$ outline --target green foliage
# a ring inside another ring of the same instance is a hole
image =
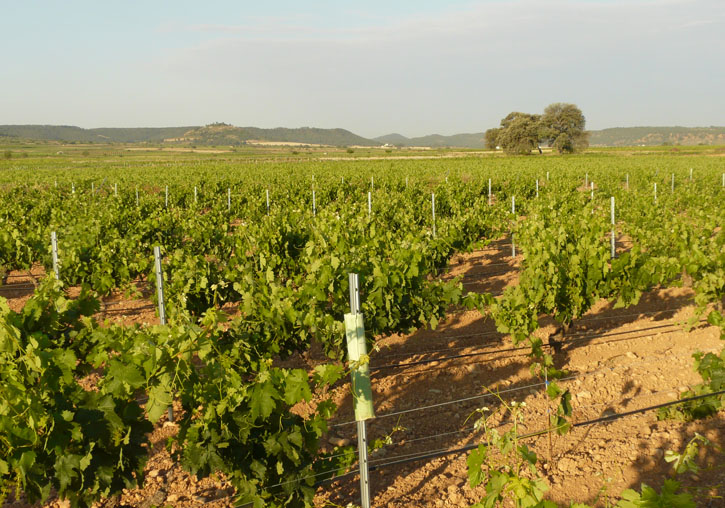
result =
[[[615,508],[695,508],[696,506],[690,494],[686,493],[677,493],[680,487],[680,483],[671,479],[666,479],[664,483],[661,493],[650,487],[645,484],[641,485],[641,494],[629,488],[622,492],[622,498]]]
[[[499,145],[499,136],[503,128],[492,128],[485,131],[484,135],[485,141],[485,148],[491,150],[495,150]]]
[[[697,455],[699,450],[700,444],[707,446],[711,444],[709,440],[697,432],[686,446],[684,452],[680,454],[669,449],[665,454],[665,461],[673,463],[673,469],[676,474],[681,474],[687,472],[695,473],[699,472],[699,467],[696,462]]]
[[[585,129],[585,119],[580,109],[573,104],[558,103],[548,105],[543,115],[513,112],[502,119],[500,127],[487,130],[484,136],[487,149],[495,149],[498,145],[508,154],[528,155],[544,140],[560,153],[570,153],[588,148],[588,135]]]
[[[485,442],[470,453],[467,460],[469,483],[472,488],[484,484],[485,496],[470,508],[493,508],[504,505],[508,501],[518,508],[560,508],[557,503],[542,499],[549,486],[537,468],[538,456],[520,441],[524,436],[519,435],[518,428],[525,421],[524,414],[525,403],[518,404],[514,402],[509,405],[499,398],[502,411],[509,413],[512,425],[503,435],[488,426],[488,421],[492,416],[487,408],[482,408],[473,413],[480,415],[475,424],[476,429],[483,429]],[[621,493],[621,498],[614,508],[694,508],[695,504],[690,493],[679,493],[680,483],[667,478],[660,493],[643,483],[640,493],[629,488]],[[668,453],[666,460],[674,463],[675,474],[687,471],[694,472],[698,470],[694,462],[698,448],[697,441],[708,443],[702,436],[696,435],[681,455]],[[584,503],[569,503],[568,508],[592,508]],[[558,390],[552,389],[548,394],[553,397],[558,396]]]
[[[507,154],[527,155],[538,146],[539,134],[538,135],[540,116],[517,112],[512,112],[501,121],[501,127],[496,132],[491,134]]]
[[[135,399],[129,396],[122,397],[103,391],[87,391],[77,382],[87,364],[80,355],[88,346],[88,333],[94,324],[85,317],[97,309],[97,303],[84,297],[72,303],[63,297],[58,284],[50,280],[45,282],[20,313],[11,312],[4,300],[0,300],[0,383],[4,387],[0,394],[0,487],[0,492],[6,492],[10,485],[18,485],[31,501],[45,500],[54,488],[62,498],[70,499],[72,506],[87,507],[100,498],[109,496],[136,485],[143,477],[142,472],[147,456],[148,433],[153,429]]]
[[[585,119],[580,109],[575,104],[559,103],[553,103],[546,107],[540,121],[540,136],[560,153],[570,153],[588,148],[588,136],[585,130]]]
[[[51,161],[29,173],[1,173],[4,198],[0,213],[0,260],[2,272],[27,269],[40,261],[50,271],[49,232],[58,231],[62,284],[88,286],[76,304],[43,286],[20,313],[3,312],[0,370],[7,390],[0,393],[19,407],[22,418],[0,406],[1,442],[31,453],[0,457],[0,475],[5,489],[26,477],[30,495],[41,496],[49,487],[64,488],[78,506],[117,491],[145,458],[142,434],[133,434],[162,419],[170,404],[175,404],[181,431],[173,448],[184,467],[203,476],[225,471],[243,498],[260,506],[309,505],[314,482],[345,470],[355,459],[350,448],[320,455],[317,444],[335,407],[320,394],[343,375],[337,364],[310,372],[278,368],[269,361],[321,344],[332,357],[342,358],[342,317],[349,305],[347,273],[360,273],[362,305],[369,338],[439,323],[453,304],[479,309],[517,342],[530,344],[535,373],[549,380],[548,396],[559,402],[550,429],[565,432],[571,412],[571,394],[553,382],[560,375],[542,340],[533,336],[542,315],[552,316],[565,330],[604,297],[623,307],[637,302],[642,293],[653,286],[692,284],[699,314],[722,327],[723,270],[722,195],[719,168],[706,158],[628,157],[625,164],[612,157],[583,156],[572,159],[462,159],[455,161],[363,161],[327,164],[254,162],[237,169],[227,162],[199,161],[156,172],[156,164],[63,171]],[[498,238],[513,231],[521,260],[519,284],[499,296],[463,292],[460,281],[437,282],[453,255]],[[512,435],[493,436],[472,462],[479,484],[489,482],[488,501],[524,492],[532,506],[553,506],[539,497],[544,489],[532,468],[537,457]],[[170,326],[97,326],[88,316],[99,308],[89,290],[104,295],[148,280],[153,291],[152,246],[161,245]],[[694,181],[661,196],[652,207],[651,182],[668,183],[650,167],[685,175],[685,164],[697,165]],[[86,426],[84,410],[131,433],[127,444],[94,436]],[[722,356],[701,354],[696,359],[705,392],[721,386]],[[608,196],[618,199],[618,235],[626,235],[632,246],[619,242],[619,257],[609,260]],[[91,487],[86,474],[106,452],[117,459],[122,453],[128,463],[113,462],[112,479]],[[26,428],[50,432],[36,422],[51,419],[67,452],[46,449],[35,434],[17,437]],[[485,461],[497,460],[503,449],[522,466],[489,474]],[[76,382],[94,368],[102,378],[91,394]],[[596,196],[579,191],[585,169],[596,182]],[[436,193],[436,236],[431,235],[430,192]],[[368,217],[366,200],[371,174],[375,176],[372,214]],[[106,178],[119,181],[119,196],[108,191],[108,183],[89,189]],[[310,171],[315,170],[316,215],[312,214]],[[296,410],[313,396],[322,402],[303,414]],[[237,316],[228,322],[218,309],[232,305]],[[522,218],[513,219],[508,210],[513,195]],[[494,200],[488,204],[487,179],[492,175]],[[226,188],[233,188],[231,212],[226,205]],[[708,413],[723,400],[707,397]],[[269,215],[264,197],[267,188],[272,196]],[[164,186],[169,188],[169,208],[164,207]],[[624,188],[624,171],[630,175],[630,188]],[[534,179],[542,182],[538,196],[534,189]]]
[[[725,346],[719,354],[697,352],[692,356],[695,360],[694,369],[702,376],[703,382],[685,391],[680,393],[680,398],[685,399],[697,396],[707,395],[725,390]],[[673,418],[687,421],[712,416],[725,407],[725,394],[719,394],[660,409],[657,416],[661,419]],[[708,316],[708,323],[721,328],[721,338],[725,340],[725,320],[720,312],[713,310]]]
[[[502,435],[495,429],[489,428],[487,421],[492,417],[484,411],[479,411],[480,416],[474,427],[484,429],[486,442],[470,453],[467,460],[469,483],[472,488],[484,484],[486,493],[481,501],[473,505],[473,508],[493,508],[508,499],[512,500],[517,507],[528,508],[539,506],[548,487],[545,481],[539,474],[536,467],[538,456],[524,444],[519,444],[518,426],[523,422],[523,410],[525,403],[518,404],[514,402],[509,405],[499,399],[502,403],[503,410],[509,413],[513,426]]]

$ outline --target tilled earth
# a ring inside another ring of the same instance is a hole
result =
[[[532,376],[527,348],[517,348],[477,311],[455,311],[437,329],[379,338],[371,355],[371,372],[376,418],[368,422],[369,440],[391,434],[392,443],[370,454],[371,505],[376,507],[467,506],[481,499],[483,487],[469,488],[465,452],[400,462],[481,442],[484,432],[473,429],[474,411],[486,405],[495,413],[490,422],[505,431],[512,424],[496,409],[500,404],[490,391],[498,392],[503,401],[526,402],[521,434],[547,429],[548,411],[556,410],[545,395],[542,380]],[[556,366],[569,372],[559,386],[571,389],[574,423],[645,408],[669,401],[701,379],[693,369],[693,352],[719,352],[724,345],[717,329],[702,321],[686,326],[693,316],[692,291],[684,287],[654,290],[644,295],[637,306],[616,310],[611,302],[602,301],[570,328],[559,352],[554,355]],[[550,488],[547,497],[562,504],[577,501],[601,506],[627,488],[638,488],[643,483],[659,488],[673,469],[662,458],[669,449],[679,453],[698,432],[714,443],[699,452],[700,473],[678,476],[703,507],[725,507],[725,455],[716,449],[725,447],[725,412],[700,422],[658,421],[656,411],[645,411],[611,421],[574,428],[564,436],[544,434],[525,441],[537,454]],[[168,506],[232,506],[233,489],[221,478],[195,479],[173,463],[164,445],[176,426],[162,422],[150,437],[153,449],[146,469],[147,485],[124,493],[119,503],[135,507]],[[465,290],[498,293],[517,281],[517,260],[512,260],[510,245],[500,241],[474,253],[455,256],[448,277],[462,275]],[[114,295],[97,318],[132,323],[156,323],[155,310],[143,292],[138,300]],[[328,441],[357,443],[348,385],[342,384],[332,391],[339,408]],[[315,504],[322,506],[360,504],[358,476],[350,476],[319,488]],[[14,274],[0,292],[17,311],[32,293],[32,288],[11,290],[29,283],[22,274]],[[545,344],[555,329],[553,322],[542,317],[539,333]],[[2,508],[29,506],[20,498],[7,500]],[[52,500],[46,506],[64,506],[63,502]],[[308,357],[299,364],[315,363]]]

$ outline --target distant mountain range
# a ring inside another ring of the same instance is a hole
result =
[[[202,145],[239,145],[252,142],[264,142],[295,143],[315,145],[348,146],[352,145],[363,146],[376,146],[380,143],[359,136],[345,129],[327,129],[306,127],[298,128],[283,128],[265,129],[253,127],[239,127],[218,123],[192,129],[180,136],[167,140],[167,142],[179,142],[194,143]]]
[[[73,126],[29,125],[0,125],[0,138],[86,143],[146,143],[159,144],[238,145],[262,143],[271,144],[299,144],[333,146],[374,146],[389,145],[399,147],[453,147],[481,149],[485,147],[483,132],[446,136],[437,134],[411,138],[395,133],[370,139],[364,138],[344,129],[326,129],[306,127],[265,129],[253,127],[238,127],[222,123],[201,126],[154,128],[105,128],[85,129]],[[591,146],[684,145],[708,145],[725,144],[725,127],[629,127],[590,131],[590,142]]]
[[[590,132],[590,146],[636,146],[643,145],[647,146],[660,145],[725,145],[725,127],[674,127],[641,127],[611,128]]]
[[[484,133],[462,134],[457,134],[449,136],[434,134],[420,137],[408,138],[400,134],[394,133],[372,139],[382,144],[387,144],[395,146],[402,146],[441,147],[485,148]]]
[[[160,128],[106,128],[86,129],[70,126],[28,125],[0,125],[0,138],[5,137],[27,140],[39,140],[90,143],[136,143],[141,142],[154,143],[210,145],[240,145],[257,142],[305,144],[314,145],[348,146],[352,145],[377,146],[378,142],[358,136],[351,132],[343,129],[324,129],[307,127],[290,129],[286,128],[263,129],[254,127],[237,127],[226,124],[218,123],[201,127],[197,126]]]
[[[144,142],[161,142],[165,139],[180,136],[194,127],[148,128],[105,128],[85,129],[73,126],[29,125],[1,125],[0,130],[0,136],[32,140],[40,140],[74,142],[96,142],[100,143],[109,142],[129,143]]]

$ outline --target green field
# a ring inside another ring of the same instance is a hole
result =
[[[51,488],[81,507],[137,484],[147,458],[147,433],[162,421],[174,400],[177,406],[176,460],[200,478],[222,472],[235,488],[239,502],[263,506],[311,506],[317,482],[349,471],[357,458],[351,447],[323,455],[318,448],[336,408],[325,396],[326,388],[347,378],[343,315],[349,311],[348,273],[359,273],[363,315],[368,339],[436,325],[453,309],[479,309],[518,345],[531,346],[532,375],[552,380],[562,376],[535,334],[541,316],[550,316],[565,330],[602,298],[633,306],[645,290],[691,282],[700,315],[723,328],[722,304],[725,293],[724,164],[722,147],[594,149],[583,155],[510,157],[480,152],[315,148],[207,147],[166,150],[159,146],[30,143],[0,146],[0,290],[13,287],[13,276],[44,271],[30,300],[15,311],[0,299],[0,427],[0,494],[18,484],[31,500],[46,498]],[[465,292],[461,279],[441,280],[453,256],[502,239],[514,244],[521,261],[518,283],[499,294]],[[104,298],[122,291],[156,303],[153,247],[162,249],[167,324],[126,325],[94,320]],[[282,367],[281,361],[319,347],[330,361],[311,370]],[[712,356],[699,394],[722,390],[725,356]],[[725,396],[717,396],[676,411],[701,417],[719,411]],[[566,393],[551,388],[561,410],[553,424],[562,432],[567,427]],[[53,276],[52,231],[58,237],[59,281]],[[100,379],[92,391],[79,382],[92,372]],[[303,415],[290,409],[312,401],[313,409]],[[610,222],[610,198],[616,201],[615,225]],[[69,288],[80,289],[80,296],[70,298]],[[618,256],[611,257],[612,234]]]

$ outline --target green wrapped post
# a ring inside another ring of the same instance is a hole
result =
[[[351,369],[352,389],[355,417],[356,421],[363,421],[369,419],[374,418],[374,413],[372,401],[372,394],[368,363],[366,361]],[[344,318],[345,322],[347,343],[348,359],[352,364],[366,358],[367,356],[363,315],[360,312],[355,314],[345,314]]]
[[[370,379],[365,338],[363,316],[361,312],[358,275],[350,272],[349,277],[350,303],[350,313],[344,316],[346,331],[346,340],[350,364],[356,364],[351,369],[351,380],[355,418],[357,423],[358,439],[358,446],[361,493],[361,508],[370,508],[370,487],[367,450],[368,446],[366,424],[366,420],[374,417]],[[361,364],[359,363],[361,359],[366,359]]]

